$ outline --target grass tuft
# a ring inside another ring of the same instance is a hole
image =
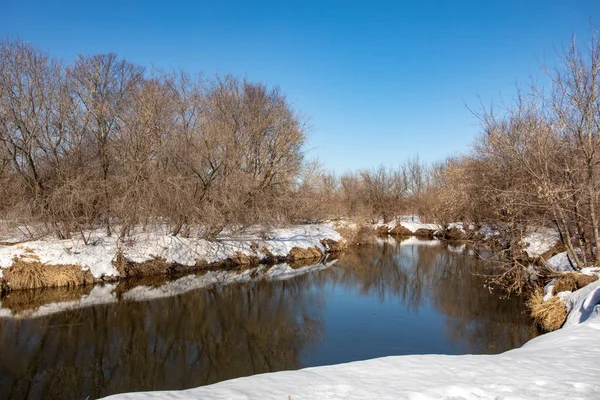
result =
[[[93,284],[95,280],[90,271],[83,271],[79,265],[47,265],[35,260],[24,260],[19,258],[15,258],[11,267],[3,270],[4,278],[11,290],[31,289],[57,287],[73,287],[81,285]]]
[[[554,286],[553,291],[553,296],[563,291],[575,291],[582,288],[591,283],[599,279],[594,275],[591,276],[580,273],[566,273],[558,279]]]
[[[534,291],[528,300],[527,304],[535,321],[546,331],[550,332],[558,329],[565,323],[567,316],[567,310],[561,299],[557,297],[554,297],[548,301],[544,301],[544,294],[542,289],[539,288]]]

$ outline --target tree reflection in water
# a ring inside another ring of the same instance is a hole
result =
[[[466,255],[448,251],[445,244],[427,245],[402,245],[392,239],[379,244],[352,250],[342,255],[334,267],[282,281],[261,281],[200,289],[173,297],[143,302],[125,302],[70,311],[30,320],[0,319],[0,398],[94,398],[120,392],[190,388],[232,378],[266,372],[302,368],[306,356],[325,343],[328,332],[328,314],[324,311],[338,286],[356,292],[359,297],[381,303],[390,299],[403,305],[409,313],[416,315],[426,305],[433,305],[443,321],[445,340],[460,344],[465,353],[481,353],[498,352],[518,346],[537,333],[525,316],[519,299],[501,300],[482,287],[481,279],[470,272],[481,265],[481,261]],[[369,346],[369,338],[355,345]],[[336,363],[345,359],[342,354],[332,360]],[[391,348],[388,354],[396,354]]]

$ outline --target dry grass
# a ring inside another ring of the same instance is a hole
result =
[[[164,276],[173,276],[186,273],[191,273],[204,268],[208,265],[205,260],[197,260],[196,264],[191,266],[168,262],[163,258],[159,257],[155,257],[150,260],[138,263],[126,261],[122,255],[118,254],[115,262],[114,263],[121,277],[127,279],[135,278],[136,279],[147,277]]]
[[[323,239],[322,241],[321,239],[321,244],[326,248],[328,253],[335,252],[339,252],[345,250],[348,246],[348,245],[347,241],[343,240],[337,241],[330,239]]]
[[[567,273],[558,278],[553,290],[553,295],[563,291],[574,291],[586,286],[587,285],[598,280],[598,277],[594,275],[593,276],[587,275],[580,273]]]
[[[544,295],[542,289],[536,289],[528,299],[527,304],[535,321],[545,330],[549,332],[559,329],[564,323],[567,317],[567,310],[560,298],[556,297],[544,302],[543,299]]]
[[[321,258],[323,254],[318,248],[314,247],[310,247],[305,249],[298,247],[293,247],[290,251],[288,257],[289,260],[310,259]]]
[[[26,260],[15,258],[12,266],[3,270],[5,280],[12,290],[45,288],[66,286],[73,287],[83,285],[93,284],[95,280],[90,271],[82,271],[81,266],[77,265],[46,265],[38,261]]]
[[[413,236],[413,232],[411,231],[407,228],[399,224],[398,224],[388,232],[392,235],[403,236]]]
[[[418,229],[414,232],[414,236],[422,238],[433,239],[434,235],[432,234],[435,233],[431,230],[427,229],[420,228],[422,229]]]
[[[377,231],[370,227],[360,224],[358,228],[354,229],[346,227],[342,227],[336,228],[347,244],[355,245],[364,245],[369,244],[375,242],[375,238],[377,234]],[[387,231],[384,233],[387,234]]]

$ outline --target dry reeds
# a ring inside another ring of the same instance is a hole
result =
[[[559,329],[564,323],[567,317],[567,310],[561,299],[558,297],[554,297],[547,301],[544,301],[544,294],[542,289],[535,290],[527,301],[527,307],[531,310],[531,314],[536,322],[546,331],[550,332]]]
[[[594,275],[591,276],[580,273],[566,273],[558,279],[554,286],[553,291],[553,296],[563,291],[574,291],[582,288],[589,284],[598,280],[598,277]]]
[[[15,258],[12,266],[3,270],[4,278],[11,290],[31,289],[68,286],[66,287],[73,287],[83,285],[92,284],[96,281],[89,270],[85,271],[78,265],[47,265],[37,261],[26,261],[22,259]]]

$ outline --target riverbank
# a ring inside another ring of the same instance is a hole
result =
[[[137,400],[150,398],[189,399],[286,399],[290,400],[315,399],[437,399],[442,398],[465,399],[515,399],[528,398],[561,399],[569,398],[588,399],[600,397],[600,369],[598,365],[600,354],[600,282],[596,282],[569,295],[570,312],[565,326],[557,331],[535,338],[521,347],[498,355],[465,355],[461,356],[429,355],[394,356],[343,364],[250,376],[188,390],[120,394],[107,398]]]
[[[184,274],[202,271],[227,270],[239,267],[286,262],[294,264],[301,260],[312,260],[314,264],[326,254],[340,251],[350,245],[359,245],[372,241],[375,235],[387,234],[399,236],[460,240],[474,238],[482,242],[493,243],[497,241],[498,231],[489,226],[467,226],[461,223],[452,223],[445,226],[423,222],[416,216],[407,216],[394,219],[388,222],[360,223],[344,220],[271,229],[257,227],[246,229],[243,233],[225,232],[211,240],[199,237],[170,236],[159,226],[134,229],[125,239],[106,236],[102,229],[64,240],[49,236],[36,240],[30,240],[12,236],[0,236],[0,294],[22,289],[34,289],[65,286],[69,287],[86,286],[98,283],[112,283],[124,279],[163,276],[177,277]],[[526,254],[532,258],[549,254],[559,239],[551,231],[531,231],[524,239]]]
[[[240,233],[226,231],[214,239],[167,235],[161,227],[135,229],[126,239],[106,236],[102,229],[64,240],[49,236],[36,240],[29,240],[17,237],[0,237],[0,291],[5,294],[13,290],[46,288],[66,286],[71,287],[113,282],[124,279],[154,276],[174,276],[202,271],[226,270],[242,266],[270,265],[281,262],[296,263],[300,260],[313,260],[316,264],[325,254],[338,252],[350,245],[359,244],[373,240],[370,236],[387,233],[407,236],[433,237],[434,233],[444,231],[440,225],[422,223],[415,217],[399,219],[386,224],[379,223],[363,225],[347,221],[338,221],[270,229],[259,227],[250,228]]]
[[[225,233],[213,240],[165,235],[158,229],[136,231],[125,240],[106,236],[99,232],[92,232],[86,242],[81,238],[62,240],[51,238],[0,246],[0,280],[5,290],[33,289],[46,287],[75,286],[151,276],[172,276],[206,270],[226,270],[238,266],[253,266],[263,263],[292,262],[304,259],[319,259],[325,254],[343,249],[347,244],[344,238],[329,224],[314,224],[275,229],[267,231],[256,229],[247,231],[242,234]]]

